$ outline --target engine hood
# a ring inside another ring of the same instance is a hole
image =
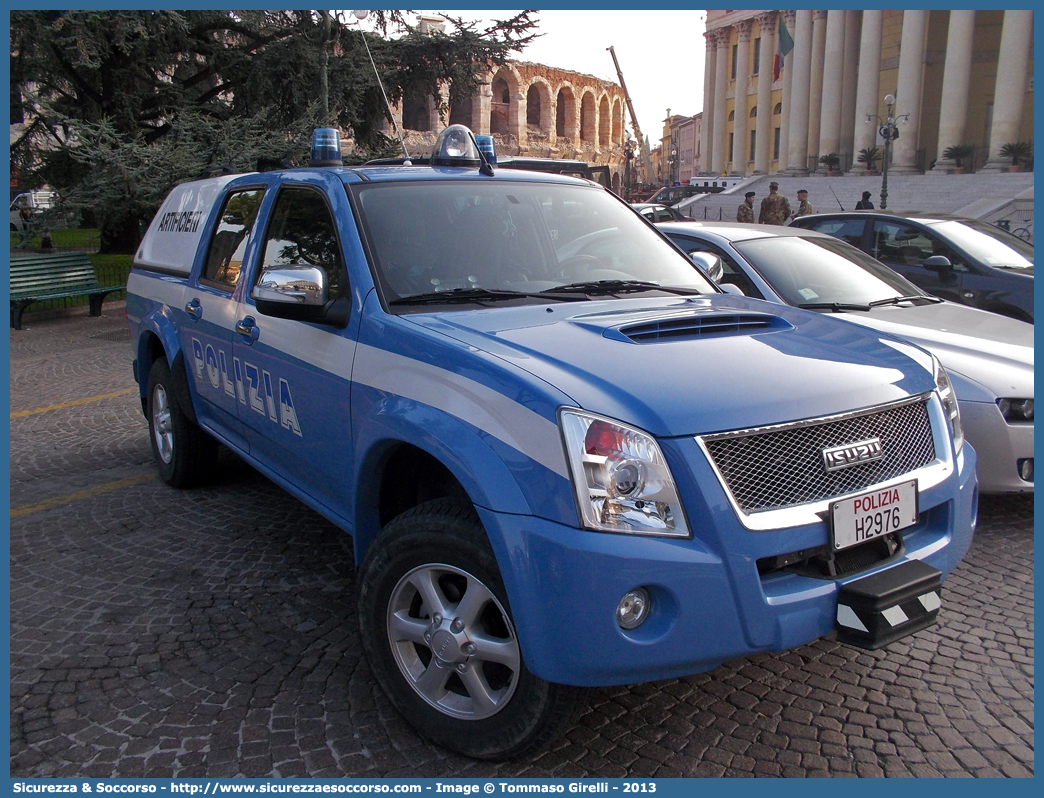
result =
[[[959,400],[991,401],[999,397],[1033,397],[1034,359],[1034,325],[989,312],[948,302],[912,307],[887,306],[874,309],[868,313],[858,312],[846,313],[844,317],[852,322],[903,338],[935,354],[951,376],[962,375],[988,391],[992,396],[977,396],[975,388],[955,378],[954,385]]]
[[[760,426],[828,415],[888,402],[934,389],[930,356],[908,344],[835,318],[742,297],[718,295],[692,298],[640,298],[413,314],[408,320],[510,362],[563,392],[579,407],[633,424],[657,436],[681,436]]]

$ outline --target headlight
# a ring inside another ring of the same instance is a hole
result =
[[[673,478],[656,441],[646,433],[615,421],[577,410],[562,409],[558,415],[572,475],[572,481],[583,526],[588,529],[635,534],[686,537],[689,533]]]
[[[957,454],[962,450],[964,439],[957,399],[947,374],[939,361],[933,357],[935,372],[935,380],[938,392],[948,421]]]
[[[1003,398],[998,400],[998,405],[1001,412],[1005,419],[1009,423],[1033,423],[1033,409],[1034,401],[1032,398],[1024,399],[1015,399]]]

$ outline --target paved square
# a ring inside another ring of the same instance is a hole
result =
[[[130,346],[122,306],[107,304],[105,316],[26,321],[26,330],[11,332],[11,775],[72,777],[391,776],[407,777],[842,776],[1033,776],[1033,497],[984,498],[974,548],[945,584],[939,624],[878,652],[864,652],[828,638],[789,652],[744,658],[690,678],[593,691],[589,711],[549,749],[525,761],[491,764],[466,759],[425,742],[386,702],[360,652],[354,608],[355,574],[349,537],[224,450],[218,483],[205,489],[173,491],[155,476],[146,426],[132,378]]]

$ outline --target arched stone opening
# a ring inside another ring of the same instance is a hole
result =
[[[582,95],[580,113],[580,138],[582,142],[594,144],[596,140],[596,106],[594,96],[592,92],[588,91]]]
[[[536,127],[543,133],[549,135],[551,131],[550,113],[551,109],[551,96],[549,86],[541,80],[537,80],[530,85],[527,91],[527,124]]]
[[[556,108],[556,137],[575,141],[577,137],[576,107],[575,98],[571,87],[565,86],[558,90]]]
[[[452,84],[450,88],[450,101],[449,124],[461,124],[470,127],[474,126],[473,111],[473,96],[470,89],[461,89]]]
[[[612,141],[616,144],[623,144],[623,105],[618,97],[613,104],[612,125]]]
[[[431,99],[413,92],[405,92],[402,102],[402,121],[403,129],[422,132],[426,132],[432,130],[431,117],[432,104]]]

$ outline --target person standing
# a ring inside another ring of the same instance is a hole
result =
[[[790,218],[792,219],[813,214],[813,209],[812,205],[808,200],[808,193],[806,189],[802,189],[797,192],[797,197],[799,201],[799,205],[797,211],[792,214]]]
[[[744,202],[738,206],[736,218],[737,222],[754,223],[755,219],[753,208],[753,203],[756,193],[753,191],[746,192]]]
[[[864,191],[862,194],[862,199],[856,203],[855,208],[857,210],[870,210],[874,209],[874,205],[870,199],[871,195],[871,191]]]
[[[784,225],[791,216],[792,212],[790,204],[786,197],[778,193],[778,184],[774,181],[769,184],[769,195],[762,200],[758,221],[763,224]]]

